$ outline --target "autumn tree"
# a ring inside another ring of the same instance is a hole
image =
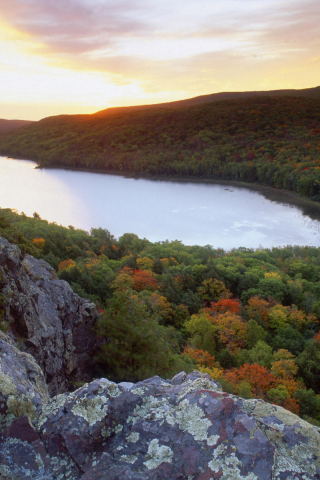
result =
[[[235,314],[231,312],[226,313],[211,317],[212,324],[216,326],[218,330],[219,338],[220,342],[228,348],[232,353],[236,353],[239,348],[243,348],[246,346],[247,332],[247,324],[242,318]]]
[[[148,290],[152,291],[156,290],[158,286],[158,282],[154,273],[147,270],[143,270],[137,269],[133,271],[133,278],[134,282],[133,287],[136,291]]]
[[[213,301],[217,301],[221,298],[231,298],[231,293],[225,286],[223,282],[213,278],[209,278],[202,282],[202,286],[198,288],[198,293],[201,299],[207,302],[208,304]]]

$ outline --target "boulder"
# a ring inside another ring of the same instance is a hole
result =
[[[125,382],[117,384],[103,378],[91,382],[72,392],[68,391],[73,380],[86,378],[85,366],[96,343],[92,329],[96,319],[95,306],[74,294],[67,283],[58,280],[54,271],[47,263],[27,255],[22,257],[19,248],[0,238],[0,290],[4,311],[1,327],[9,329],[7,335],[0,331],[0,480],[172,480],[320,480],[320,429],[306,422],[285,409],[256,399],[248,400],[223,392],[220,385],[209,376],[196,371],[188,375],[182,372],[169,381],[154,377],[137,383]]]
[[[7,478],[40,480],[47,479],[96,480],[207,480],[215,479],[230,480],[320,480],[320,430],[280,407],[258,400],[247,400],[222,392],[220,385],[205,374],[194,372],[188,375],[183,373],[169,381],[156,377],[134,384],[125,382],[116,384],[105,379],[96,380],[69,394],[60,394],[44,404],[35,424],[31,425],[26,416],[18,418],[5,430],[4,439],[0,453],[0,463]]]
[[[23,256],[19,248],[11,244],[5,238],[0,238],[0,293],[4,307],[4,321],[9,329],[8,334],[17,341],[20,341],[20,348],[34,357],[45,375],[50,394],[55,395],[69,390],[73,383],[90,379],[89,372],[86,368],[96,344],[93,328],[97,318],[97,314],[95,305],[75,294],[67,282],[58,279],[54,270],[45,261],[36,259],[29,255]]]

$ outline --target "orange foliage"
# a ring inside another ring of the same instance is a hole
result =
[[[121,270],[116,278],[112,283],[112,287],[117,289],[120,288],[120,289],[127,288],[132,288],[134,284],[133,273],[133,269],[130,268],[125,266]]]
[[[136,269],[133,273],[134,283],[134,287],[133,287],[136,291],[149,290],[156,290],[158,286],[158,282],[155,276],[155,274],[149,271],[145,270]]]
[[[153,314],[157,315],[158,320],[170,320],[173,314],[173,311],[166,297],[160,295],[156,293],[152,293],[149,297],[148,299],[148,303],[149,303]]]
[[[222,343],[233,353],[237,353],[238,349],[246,347],[247,331],[247,324],[242,318],[231,312],[227,312],[210,318],[211,323],[218,327],[219,338]]]
[[[288,410],[297,415],[299,414],[299,410],[300,411],[298,402],[293,398],[288,398],[283,401],[283,407]]]
[[[43,247],[45,243],[45,239],[41,238],[34,238],[32,241],[32,242],[37,248],[41,248]]]
[[[233,385],[237,392],[237,388],[241,382],[245,381],[250,384],[252,391],[253,397],[258,398],[265,398],[267,391],[277,385],[277,380],[264,366],[260,366],[256,364],[245,364],[238,368],[234,368],[228,371],[224,371],[223,377],[225,380]]]
[[[60,272],[64,270],[72,267],[75,266],[75,262],[73,260],[69,259],[70,260],[64,260],[59,263],[58,267],[58,271]]]
[[[183,355],[187,356],[192,359],[196,360],[196,361],[199,366],[210,367],[208,368],[217,366],[217,362],[216,362],[214,357],[212,356],[206,351],[189,346],[188,346],[183,350]]]
[[[257,319],[257,317],[263,321],[264,322],[268,323],[268,321],[270,305],[267,301],[262,299],[258,296],[251,297],[246,308],[249,314],[251,319]]]
[[[227,298],[223,298],[215,302],[211,302],[210,307],[203,309],[202,311],[211,315],[213,315],[216,313],[222,314],[221,313],[231,312],[235,314],[239,314],[241,305],[240,306],[240,301],[236,299]]]
[[[320,346],[320,331],[314,336],[314,340],[315,342],[318,346],[319,348]]]

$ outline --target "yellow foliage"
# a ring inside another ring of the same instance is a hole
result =
[[[298,367],[294,361],[295,356],[285,349],[281,349],[274,353],[274,362],[272,362],[271,373],[277,378],[289,379],[294,377],[298,371]]]
[[[282,329],[287,327],[289,323],[289,321],[288,308],[279,304],[277,304],[269,310],[269,318],[270,326],[278,330],[278,329]]]
[[[264,274],[265,278],[269,279],[282,280],[282,277],[276,272],[267,272]]]
[[[144,270],[152,270],[153,266],[153,260],[147,257],[141,257],[143,258],[138,258],[136,262],[139,269]]]
[[[208,373],[211,377],[214,380],[218,380],[221,378],[222,378],[223,373],[223,369],[222,368],[212,367],[213,368],[199,366],[199,371],[202,373]]]
[[[45,239],[41,238],[34,238],[32,241],[33,244],[38,248],[39,248],[39,249],[43,247],[45,243]]]

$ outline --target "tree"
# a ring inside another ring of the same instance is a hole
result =
[[[304,345],[304,339],[302,335],[294,328],[291,326],[286,327],[288,328],[278,330],[277,334],[272,341],[272,345],[274,350],[285,349],[292,353],[293,355],[297,355],[303,351]]]
[[[217,362],[216,362],[215,358],[206,351],[189,346],[186,346],[182,354],[196,361],[197,365],[200,367],[210,367],[208,368],[216,367],[220,367],[219,363]]]
[[[255,347],[248,351],[248,356],[250,360],[251,363],[255,363],[261,366],[264,366],[269,369],[271,368],[271,363],[273,358],[272,349],[266,342],[259,340],[261,341],[258,341]]]
[[[246,347],[247,329],[247,323],[239,316],[230,312],[218,315],[211,318],[212,324],[217,326],[219,335],[219,339],[222,344],[229,350],[233,353],[237,353],[238,349]]]
[[[278,331],[278,330],[286,328],[289,324],[288,311],[287,307],[283,307],[285,306],[278,304],[276,305],[270,309],[269,314],[269,318],[270,326],[276,330]]]
[[[192,315],[190,319],[185,323],[185,327],[190,336],[189,341],[194,348],[204,350],[208,352],[213,356],[215,352],[216,340],[216,335],[218,328],[214,325],[212,323],[208,314],[197,314]]]
[[[226,298],[222,298],[216,302],[210,302],[210,307],[203,309],[203,311],[211,315],[219,314],[229,312],[237,314],[241,313],[240,312],[240,307],[241,309],[240,301],[236,299]]]
[[[299,403],[300,407],[300,411],[301,415],[309,416],[315,419],[320,420],[320,396],[315,394],[315,393],[312,389],[306,390],[308,389],[298,389],[294,394],[294,396]]]
[[[253,297],[249,299],[248,304],[246,308],[250,316],[250,318],[257,321],[257,323],[267,326],[268,325],[269,313],[270,306],[268,302],[258,296],[253,296]]]
[[[259,325],[258,324],[254,319],[250,319],[248,323],[247,334],[247,346],[248,348],[252,348],[260,341],[264,341],[267,336],[267,332],[264,329],[264,328]]]
[[[253,398],[260,398],[265,399],[267,392],[277,384],[276,378],[263,366],[259,366],[258,364],[246,364],[238,368],[234,368],[231,370],[224,372],[223,377],[226,381],[232,384],[235,388],[237,392],[241,382],[245,381],[251,386],[252,394]]]
[[[32,242],[36,247],[40,249],[44,247],[45,241],[45,239],[41,238],[34,238],[32,241]]]
[[[307,388],[309,389],[313,389],[316,393],[320,393],[320,352],[314,340],[309,340],[306,345],[302,353],[299,354],[295,361],[299,368],[299,374],[303,379]]]
[[[156,290],[158,286],[158,282],[154,273],[150,271],[146,270],[135,269],[133,274],[134,284],[133,288],[137,291],[148,290],[152,291]]]
[[[69,259],[68,260],[64,260],[59,263],[58,268],[58,272],[60,272],[64,270],[68,269],[75,266],[76,264],[73,260]]]
[[[152,271],[153,269],[154,264],[153,260],[147,257],[141,257],[143,258],[138,258],[136,262],[139,269],[144,270],[148,270]]]
[[[263,292],[262,296],[265,298],[271,297],[275,299],[280,303],[283,301],[286,291],[286,287],[282,280],[281,276],[275,272],[265,272],[265,278],[260,280],[257,288]]]
[[[208,304],[213,300],[217,301],[221,298],[230,298],[231,294],[226,288],[223,282],[216,279],[210,278],[202,281],[202,286],[198,288],[198,293],[201,299],[205,300]]]
[[[150,310],[154,318],[156,318],[159,324],[166,325],[170,325],[172,322],[173,311],[169,303],[165,297],[154,292],[146,298],[146,305]]]
[[[281,349],[273,354],[274,361],[272,362],[271,371],[276,378],[293,378],[297,374],[298,370],[298,366],[295,364],[294,359],[295,357],[289,351],[284,349]]]
[[[100,320],[98,326],[98,333],[104,340],[100,361],[105,365],[109,375],[118,380],[124,379],[136,381],[155,374],[164,375],[170,368],[170,359],[172,353],[166,340],[166,330],[157,323],[149,314],[144,304],[130,288],[126,287],[115,291],[112,298],[108,303],[105,313]]]

